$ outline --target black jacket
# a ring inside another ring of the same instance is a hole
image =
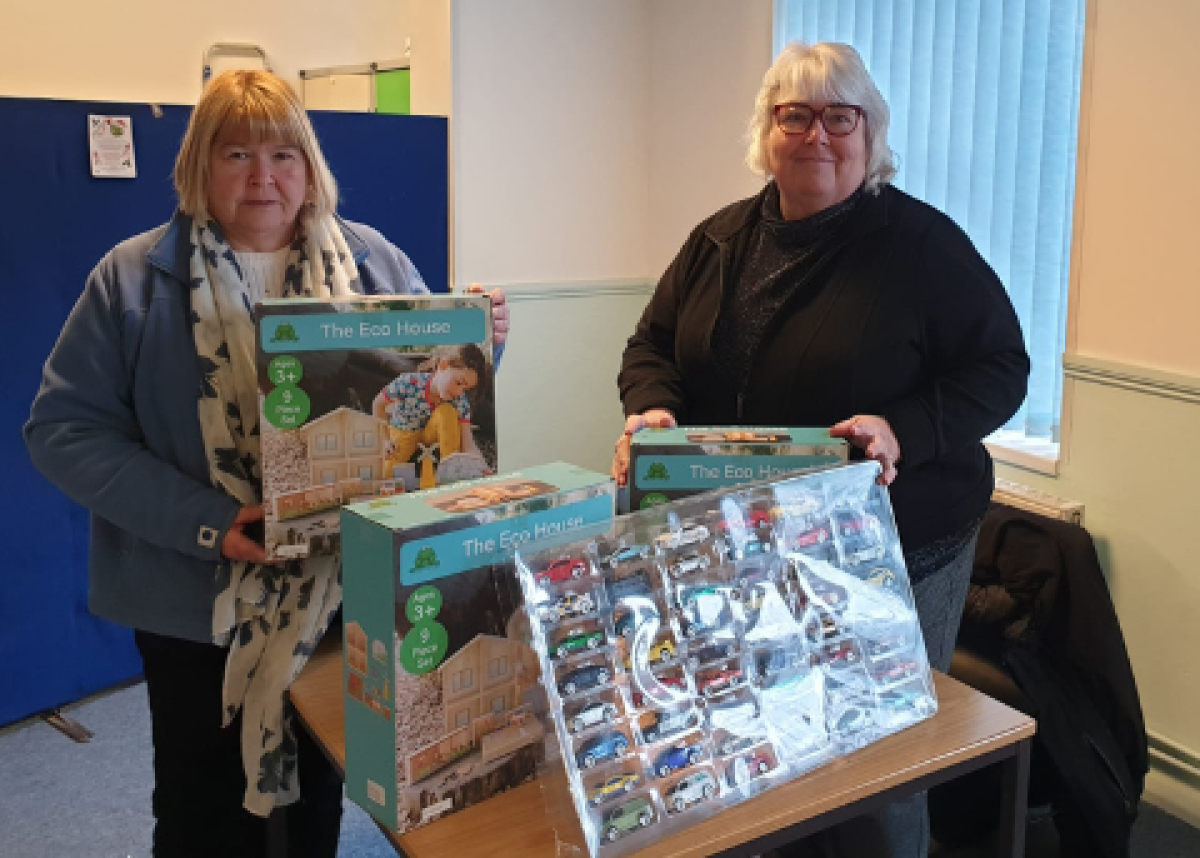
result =
[[[960,644],[994,662],[1001,660],[1030,704],[1030,714],[1038,719],[1038,741],[1046,751],[1057,777],[1056,802],[1061,839],[1072,843],[1071,853],[1092,856],[1128,856],[1130,832],[1148,768],[1148,742],[1137,687],[1114,606],[1090,535],[1082,527],[995,504],[984,520],[978,541],[970,593],[959,638]]]
[[[1007,420],[1024,400],[1029,363],[1018,321],[1004,287],[964,233],[947,216],[894,188],[885,185],[877,196],[865,195],[802,289],[795,291],[768,325],[753,361],[748,386],[743,392],[712,382],[718,375],[711,346],[713,328],[727,291],[735,285],[766,192],[729,206],[697,226],[666,271],[626,348],[618,381],[626,415],[662,407],[674,413],[680,425],[757,425],[828,426],[859,413],[881,415],[889,421],[901,446],[902,458],[891,495],[902,540],[910,550],[953,532],[984,513],[993,488],[992,464],[980,440]]]

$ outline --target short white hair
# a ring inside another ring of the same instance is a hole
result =
[[[896,175],[894,156],[887,142],[890,113],[886,102],[871,78],[859,54],[852,46],[839,43],[808,43],[796,41],[784,48],[764,76],[747,132],[748,142],[746,164],[760,176],[771,177],[767,157],[767,141],[774,122],[774,109],[777,104],[790,101],[818,101],[851,104],[862,108],[868,159],[864,189],[873,194]]]

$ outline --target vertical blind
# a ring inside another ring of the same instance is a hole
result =
[[[1033,364],[1027,401],[1006,428],[1058,441],[1069,270],[1085,0],[777,0],[775,28],[776,53],[791,40],[845,42],[857,48],[892,111],[889,141],[898,158],[895,185],[947,213],[965,230],[1005,284],[1019,316]]]

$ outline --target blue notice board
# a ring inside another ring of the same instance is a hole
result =
[[[191,107],[163,105],[157,118],[150,105],[0,98],[0,291],[6,310],[0,317],[0,471],[8,480],[0,505],[0,666],[0,726],[76,699],[140,674],[140,663],[129,631],[93,617],[87,611],[87,515],[33,470],[19,433],[40,380],[41,368],[92,267],[117,242],[166,222],[176,204],[170,175]],[[324,153],[341,188],[343,217],[371,225],[408,254],[433,292],[446,292],[448,259],[447,139],[445,118],[417,116],[315,112],[312,116]],[[132,117],[137,179],[93,179],[89,172],[87,131],[89,113]]]

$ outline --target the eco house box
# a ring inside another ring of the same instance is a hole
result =
[[[513,565],[515,547],[537,539],[570,533],[611,520],[614,508],[613,483],[606,476],[559,462],[431,490],[352,504],[342,509],[345,658],[344,678],[347,794],[389,829],[403,832],[484,800],[534,776],[545,749],[537,657],[525,642],[529,636]]]
[[[257,309],[257,366],[260,394],[265,542],[270,559],[300,558],[337,551],[339,508],[345,503],[483,476],[497,470],[490,300],[484,296],[421,295],[417,296],[359,296],[348,300],[294,299],[261,302]]]
[[[790,474],[847,462],[847,447],[844,441],[830,437],[826,428],[728,427],[681,427],[668,429],[644,429],[632,435],[628,511],[635,511],[707,491],[759,480],[778,479]]]

